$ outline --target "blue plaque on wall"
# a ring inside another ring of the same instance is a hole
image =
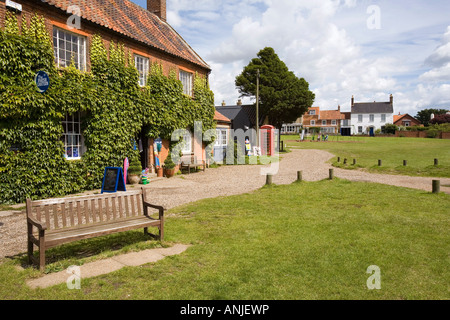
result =
[[[48,74],[44,71],[38,71],[36,74],[35,78],[35,82],[38,88],[39,93],[43,93],[47,91],[50,85],[50,80]]]

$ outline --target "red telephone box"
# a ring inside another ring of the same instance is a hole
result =
[[[260,136],[261,154],[271,156],[275,155],[275,127],[270,125],[265,125],[260,128]]]

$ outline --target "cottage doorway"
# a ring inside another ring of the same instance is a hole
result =
[[[149,167],[149,161],[148,157],[149,153],[149,138],[147,137],[146,136],[144,128],[140,133],[138,139],[140,140],[138,141],[139,147],[140,159],[143,170],[144,169]]]

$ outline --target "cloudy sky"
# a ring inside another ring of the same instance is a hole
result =
[[[394,95],[394,111],[416,115],[418,110],[431,107],[450,107],[450,1],[444,0],[279,0],[167,0],[167,20],[177,31],[212,68],[210,79],[211,88],[214,92],[216,106],[224,100],[228,104],[235,104],[240,96],[234,85],[235,78],[256,54],[265,47],[273,47],[278,55],[297,76],[305,78],[316,95],[314,105],[326,109],[336,109],[339,104],[344,111],[350,111],[350,101],[353,94],[357,102],[388,101],[390,93]],[[145,8],[146,0],[132,0]]]

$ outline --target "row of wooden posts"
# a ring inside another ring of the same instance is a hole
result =
[[[440,193],[440,180],[432,180],[432,193]],[[266,185],[270,185],[273,184],[273,174],[267,174],[266,179]],[[302,173],[302,171],[297,171],[297,181],[300,182],[303,180]],[[329,169],[329,180],[333,180],[334,178],[334,169]]]
[[[434,159],[434,165],[437,166],[439,165],[439,161],[438,159]],[[378,166],[382,166],[382,161],[380,158],[378,161]],[[403,166],[407,166],[407,160],[403,160]],[[344,157],[343,164],[347,164],[347,159],[345,158]],[[338,163],[340,163],[342,158],[338,157],[337,160]],[[356,165],[356,159],[353,159],[353,165]]]

